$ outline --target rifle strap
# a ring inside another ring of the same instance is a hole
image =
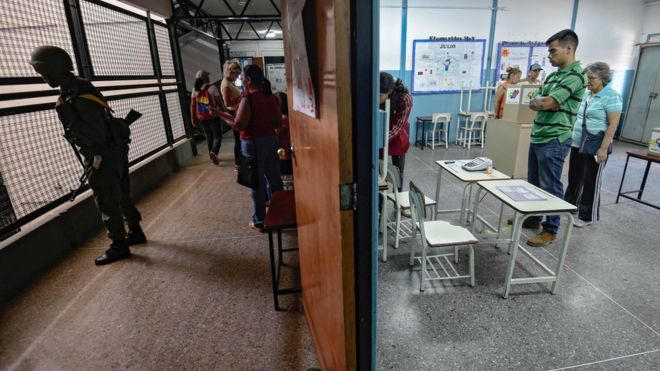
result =
[[[99,104],[100,105],[111,112],[114,112],[107,102],[92,94],[83,94],[78,97],[92,101]]]

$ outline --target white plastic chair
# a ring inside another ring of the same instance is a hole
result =
[[[435,220],[425,221],[426,209],[423,205],[424,195],[420,189],[411,181],[409,194],[412,216],[412,222],[416,227],[413,232],[410,255],[410,267],[413,268],[416,260],[421,263],[420,289],[423,293],[425,281],[438,280],[448,280],[469,278],[471,287],[475,286],[474,259],[474,250],[472,245],[479,242],[469,230],[460,226],[456,226],[444,221]],[[458,246],[469,246],[469,275],[460,275],[448,257],[453,255],[454,263],[458,263]],[[430,248],[448,247],[454,245],[454,253],[430,255],[426,251]],[[421,256],[416,256],[417,230],[421,236]]]
[[[391,164],[388,168],[388,173],[386,179],[387,182],[393,186],[393,193],[387,193],[387,201],[391,202],[394,204],[396,215],[395,221],[387,221],[387,228],[395,232],[395,244],[394,248],[398,249],[400,245],[400,239],[412,237],[412,223],[410,219],[402,220],[403,210],[410,210],[410,200],[408,192],[398,192],[399,185],[401,184],[400,175],[397,167]],[[424,201],[425,207],[432,207],[436,205],[436,201],[425,196]],[[383,261],[386,261],[387,257],[387,246],[383,246]]]
[[[445,146],[448,150],[448,135],[451,119],[451,113],[445,112],[443,113],[434,113],[432,116],[433,129],[430,131],[431,137],[431,141],[430,146],[428,138],[429,131],[424,133],[425,141],[425,145],[430,147],[434,150],[435,145],[440,145],[442,140],[444,140]],[[438,134],[439,143],[436,143],[436,131]]]
[[[464,122],[463,126],[459,125],[457,138],[459,143],[464,147],[470,148],[472,144],[480,143],[482,148],[484,147],[484,134],[489,114],[485,112],[476,112],[470,114],[470,118]]]

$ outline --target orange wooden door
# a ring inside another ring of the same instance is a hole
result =
[[[317,99],[316,118],[294,110],[293,61],[290,32],[284,31],[291,134],[294,151],[294,171],[301,278],[304,312],[321,367],[325,370],[351,370],[356,368],[355,333],[355,298],[353,220],[353,210],[340,211],[340,185],[353,182],[352,163],[351,91],[349,57],[350,43],[349,0],[307,1],[307,21],[304,28],[314,38],[307,45],[311,73],[316,76],[315,94]],[[286,24],[292,1],[284,0],[283,5],[283,18]]]

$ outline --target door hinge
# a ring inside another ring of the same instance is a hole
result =
[[[340,184],[340,211],[354,210],[354,212],[357,208],[357,200],[356,183],[348,183],[346,184]]]

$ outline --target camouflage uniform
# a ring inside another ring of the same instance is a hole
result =
[[[139,226],[141,215],[135,206],[130,194],[130,181],[128,167],[128,143],[114,143],[106,119],[107,113],[104,107],[93,101],[78,97],[83,94],[92,94],[105,101],[101,94],[89,81],[69,75],[62,82],[60,100],[64,104],[58,104],[56,109],[60,120],[64,126],[66,139],[78,147],[85,160],[86,165],[91,166],[94,155],[102,155],[102,160],[99,169],[93,169],[89,178],[89,184],[93,192],[96,203],[102,214],[102,218],[108,232],[108,237],[114,241],[123,240],[126,236],[124,225],[124,217],[129,226]]]

